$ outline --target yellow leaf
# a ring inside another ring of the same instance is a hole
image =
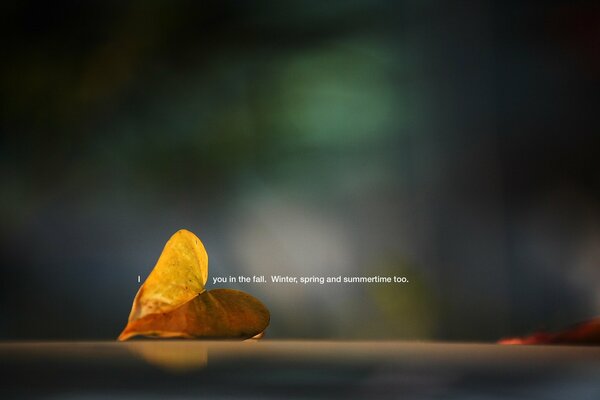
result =
[[[167,313],[189,301],[205,290],[205,286],[208,276],[208,256],[202,243],[198,237],[189,231],[182,229],[175,233],[166,244],[153,270],[139,290],[134,300],[129,319],[129,323],[153,313]]]

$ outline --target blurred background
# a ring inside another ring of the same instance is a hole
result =
[[[0,339],[114,339],[124,326],[141,276],[145,280],[170,235],[182,227],[197,233],[210,253],[210,275],[405,275],[411,280],[409,285],[224,285],[247,291],[264,301],[272,312],[269,338],[397,339],[487,341],[540,329],[555,329],[600,314],[600,152],[598,107],[600,103],[600,6],[594,1],[466,1],[461,2],[341,0],[333,1],[182,1],[82,2],[72,3],[9,1],[0,4],[2,24],[0,175]]]

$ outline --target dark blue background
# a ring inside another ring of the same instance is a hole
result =
[[[599,314],[600,211],[598,117],[600,65],[600,9],[595,1],[498,1],[361,1],[157,2],[1,3],[2,28],[0,174],[0,339],[70,339],[115,338],[124,325],[140,276],[147,276],[170,234],[188,227],[202,239],[210,256],[210,275],[406,275],[410,285],[233,285],[262,299],[272,311],[271,338],[321,338],[489,340],[542,328],[553,329]]]

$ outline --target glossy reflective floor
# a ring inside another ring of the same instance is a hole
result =
[[[492,399],[517,398],[531,399],[600,399],[600,347],[501,346],[490,344],[463,344],[396,342],[257,341],[235,342],[177,341],[148,341],[112,342],[0,343],[0,398],[113,399],[138,398],[174,399],[211,398],[219,399],[324,398]]]

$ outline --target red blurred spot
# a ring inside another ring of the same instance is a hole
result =
[[[516,345],[523,344],[527,345],[544,344],[561,344],[584,345],[600,345],[600,318],[596,318],[576,325],[563,331],[556,333],[548,333],[540,332],[524,337],[508,338],[504,338],[498,341],[499,344],[510,345]]]

